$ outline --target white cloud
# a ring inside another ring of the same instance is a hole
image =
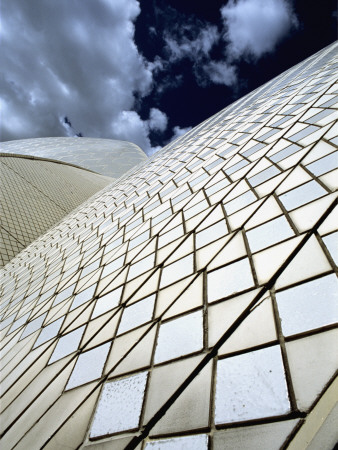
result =
[[[116,139],[127,140],[132,142],[138,145],[148,154],[151,150],[151,146],[150,141],[148,136],[149,130],[147,121],[143,121],[136,111],[121,111],[114,119],[111,124],[112,133]]]
[[[148,30],[150,36],[157,36],[157,31],[155,27],[151,26],[150,26]]]
[[[167,29],[164,30],[163,36],[165,43],[164,52],[168,58],[156,57],[151,66],[154,75],[164,72],[170,72],[172,65],[184,60],[191,60],[191,69],[198,84],[203,87],[211,83],[232,86],[236,85],[238,79],[237,68],[241,59],[257,59],[266,53],[273,52],[276,46],[298,23],[297,19],[293,12],[288,0],[230,0],[220,10],[223,21],[223,29],[219,30],[217,26],[199,20],[191,16],[184,16],[171,9],[172,19]],[[214,58],[213,50],[219,51],[223,46],[223,57]],[[158,87],[162,91],[172,87],[170,83],[163,83]]]
[[[151,108],[149,118],[148,124],[150,129],[155,131],[159,131],[164,132],[167,127],[168,119],[167,115],[163,112],[156,108]]]
[[[219,39],[219,34],[216,26],[208,25],[201,29],[201,30],[189,24],[181,26],[174,30],[174,34],[167,32],[164,34],[164,38],[166,45],[165,49],[168,53],[170,62],[174,62],[186,58],[193,60],[199,59],[204,56],[208,56],[212,48],[217,42]],[[196,37],[189,37],[193,35]]]
[[[35,137],[68,135],[71,129],[63,124],[62,118],[68,117],[74,129],[85,136],[126,139],[137,143],[145,149],[150,148],[148,122],[143,123],[138,114],[133,112],[136,100],[148,95],[153,85],[152,69],[139,52],[134,42],[134,22],[141,11],[137,0],[100,0],[93,2],[59,0],[56,8],[53,2],[42,0],[27,2],[20,0],[12,0],[2,5],[3,22],[1,32],[2,46],[2,63],[0,71],[0,89],[3,105],[1,140]]]
[[[297,18],[293,13],[289,4],[286,0],[238,0],[235,4],[234,0],[230,0],[227,5],[221,8],[221,13],[226,30],[225,37],[229,44],[227,51],[232,59],[250,56],[256,59],[266,53],[272,52],[280,40],[289,32],[291,28],[297,26]]]
[[[218,84],[223,84],[227,86],[230,86],[236,83],[237,78],[236,74],[236,70],[234,66],[232,66],[225,62],[210,61],[209,63],[205,65],[203,69],[207,73],[209,78],[213,83]]]
[[[164,66],[166,62],[161,58],[157,55],[155,57],[153,62],[148,62],[148,66],[149,70],[153,73],[159,72],[163,70],[164,70]]]
[[[150,130],[163,132],[167,127],[168,119],[165,113],[156,108],[151,108],[149,118],[148,120],[142,120],[138,113],[134,111],[121,111],[111,124],[111,130],[115,138],[123,140],[128,140],[138,145],[150,156],[162,147],[152,147],[149,137]]]
[[[174,126],[176,127],[173,127],[173,134],[174,132],[172,139],[169,141],[172,141],[177,138],[185,134],[192,129],[192,127],[188,127],[182,128],[178,126]]]
[[[156,108],[151,109],[149,119],[143,119],[134,111],[153,88],[155,76],[157,81],[156,92],[158,96],[169,87],[174,87],[182,83],[182,75],[173,71],[173,65],[184,59],[191,61],[192,70],[198,83],[204,85],[210,82],[229,86],[236,83],[236,59],[250,55],[256,58],[273,49],[276,44],[297,22],[286,0],[246,0],[230,1],[221,11],[225,29],[223,36],[217,26],[198,21],[192,17],[175,17],[174,25],[163,33],[167,59],[162,55],[155,57],[153,62],[146,61],[136,46],[134,40],[134,23],[141,11],[138,0],[101,0],[84,2],[80,0],[58,0],[56,8],[53,2],[42,0],[27,1],[11,0],[2,4],[1,42],[2,62],[0,70],[1,124],[1,140],[49,136],[62,136],[80,132],[85,136],[125,139],[136,143],[149,153],[153,152],[149,138],[150,131],[162,132],[167,129],[167,116]],[[225,39],[224,58],[215,62],[211,56],[214,49],[222,43],[222,35]],[[66,126],[63,119],[67,115],[73,128]],[[184,129],[174,127],[174,138]],[[155,29],[150,29],[150,33],[154,34]]]
[[[235,68],[225,61],[214,61],[210,59],[210,54],[214,46],[219,43],[221,36],[216,26],[204,23],[201,29],[190,21],[187,25],[182,23],[169,32],[164,32],[164,39],[166,44],[165,51],[168,55],[168,59],[164,60],[157,57],[153,65],[154,73],[167,70],[173,64],[184,59],[188,59],[192,61],[192,67],[197,83],[201,86],[205,86],[211,82],[217,84],[223,84],[229,86],[233,85],[237,80]],[[158,88],[164,90],[173,85],[169,84],[163,84]]]

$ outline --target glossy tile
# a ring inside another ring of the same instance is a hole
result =
[[[147,372],[141,372],[141,373],[124,378],[115,381],[107,382],[103,387],[97,408],[96,409],[90,432],[90,437],[106,436],[118,432],[131,430],[138,427],[146,382],[147,378]]]

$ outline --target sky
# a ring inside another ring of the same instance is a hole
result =
[[[79,136],[125,140],[136,143],[149,155],[247,93],[333,42],[337,37],[337,23],[336,2],[330,0],[157,0],[2,0],[0,30],[0,141],[55,136]]]

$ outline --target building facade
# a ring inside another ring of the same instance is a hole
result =
[[[2,357],[1,441],[4,448],[27,449],[195,449],[331,449],[336,442],[337,392],[337,177],[337,85],[335,72],[337,48],[333,44],[228,107],[161,150],[141,166],[116,181],[23,250],[2,269],[1,309]]]
[[[0,267],[4,266],[17,254],[85,201],[106,186],[114,182],[113,178],[101,175],[66,163],[40,158],[7,153],[0,153],[1,203],[0,246]]]
[[[114,178],[118,178],[136,165],[146,161],[147,157],[143,150],[135,144],[130,142],[117,140],[94,138],[54,137],[44,138],[28,139],[9,141],[0,143],[0,152],[7,153],[12,153],[30,156],[37,156],[46,159],[52,159],[65,162],[71,164]]]
[[[146,161],[147,157],[139,147],[130,142],[107,139],[54,137],[9,141],[0,143],[1,212],[0,233],[0,267],[4,266],[17,254],[89,198],[104,187],[113,182],[138,164]]]

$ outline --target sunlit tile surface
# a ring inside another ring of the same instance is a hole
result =
[[[168,439],[164,439],[156,441],[148,442],[145,447],[148,450],[158,450],[162,449],[169,450],[207,450],[208,446],[208,435],[197,435],[195,436],[188,436],[177,438]]]
[[[28,323],[21,336],[21,339],[31,334],[40,329],[43,323],[46,316],[46,313],[42,315]]]
[[[84,326],[65,335],[60,338],[54,351],[48,363],[52,363],[64,357],[77,350],[79,344],[84,330]]]
[[[209,273],[208,276],[208,301],[211,302],[216,300],[239,292],[254,286],[254,282],[250,266],[249,260],[246,258],[222,268]]]
[[[294,235],[294,233],[292,229],[287,221],[284,216],[277,218],[247,232],[247,236],[249,243],[251,251],[254,252],[258,251],[284,240]]]
[[[104,385],[91,428],[90,435],[92,437],[103,436],[118,432],[137,428],[138,427],[147,376],[147,371],[142,373],[116,381],[108,382]]]
[[[94,318],[112,309],[116,306],[117,306],[120,300],[122,289],[122,287],[119,288],[103,296],[98,299],[94,308],[93,314],[92,317]]]
[[[280,196],[281,203],[282,202],[288,211],[290,210],[307,203],[326,194],[328,192],[319,185],[319,184],[314,181],[305,184]]]
[[[336,372],[337,282],[336,146],[338,142],[334,111],[337,105],[334,72],[337,47],[331,46],[257,89],[171,143],[153,157],[89,199],[31,244],[17,245],[18,256],[7,254],[9,262],[1,272],[0,301],[1,356],[1,444],[5,449],[54,448],[174,448],[195,449],[252,448],[279,449],[298,442],[307,429],[306,442],[317,442],[322,432],[332,438],[334,429],[325,427],[331,411],[319,409],[331,401],[330,384]],[[56,182],[33,170],[32,175],[42,190]],[[9,219],[23,238],[28,230],[16,214]],[[5,228],[0,227],[0,242],[16,244]],[[53,206],[51,200],[34,220],[43,222]],[[30,193],[10,210],[18,211],[24,201],[35,201]],[[13,201],[5,187],[11,177],[4,177],[5,202]],[[14,170],[19,170],[20,161],[12,161]],[[31,148],[39,148],[39,142],[30,141]]]
[[[324,237],[323,240],[326,246],[330,253],[330,254],[334,261],[337,266],[338,264],[338,232],[335,232]]]
[[[281,354],[279,347],[275,346],[247,353],[219,361],[217,369],[215,416],[215,422],[219,424],[222,423],[237,422],[288,413],[290,408],[283,364]]]
[[[162,274],[161,281],[161,287],[164,287],[184,277],[193,273],[193,255],[189,255],[176,262],[164,267]]]
[[[109,176],[105,176],[65,163],[60,163],[44,158],[36,158],[39,149],[38,140],[32,140],[0,142],[0,162],[1,184],[1,208],[0,249],[0,268],[8,263],[14,256],[66,216],[69,213],[97,192],[115,180]],[[33,155],[35,158],[19,157],[27,151],[26,155]],[[54,138],[56,144],[59,138]],[[62,149],[67,153],[67,147]]]
[[[281,320],[283,333],[287,336],[338,322],[338,282],[336,276],[332,274],[277,293],[276,295],[279,313]]]
[[[107,357],[110,345],[110,342],[83,353],[79,356],[70,378],[67,384],[66,389],[70,389],[88,382],[100,377],[102,373],[103,367]]]
[[[177,357],[197,351],[202,349],[203,345],[203,322],[202,311],[196,312],[165,323],[161,325],[159,333],[158,342],[155,354],[155,362],[157,363],[172,359]]]
[[[155,294],[126,308],[125,309],[122,315],[122,319],[119,326],[118,334],[125,332],[149,321],[152,317],[154,308]]]
[[[36,341],[34,345],[34,347],[35,347],[55,337],[58,333],[61,327],[64,318],[60,318],[42,328],[37,340]]]

